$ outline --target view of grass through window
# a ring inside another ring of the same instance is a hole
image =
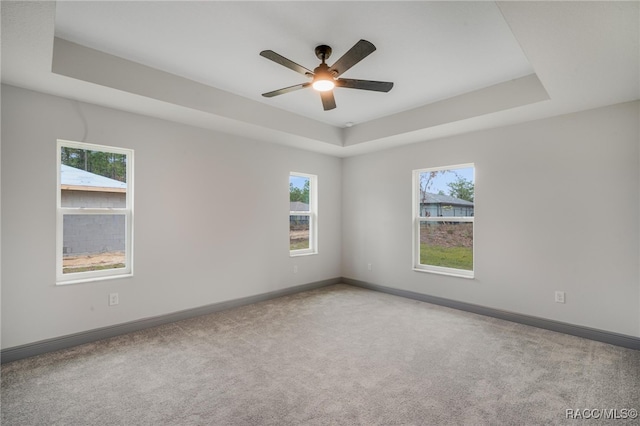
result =
[[[420,263],[426,265],[440,266],[444,267],[467,270],[473,270],[473,224],[461,222],[421,222],[420,227]]]
[[[474,191],[475,187],[473,166],[462,168],[430,169],[419,172],[419,241],[419,265],[442,267],[469,271],[473,271],[473,243]]]
[[[310,188],[310,178],[291,174],[289,187],[290,191],[290,229],[289,233],[290,239],[290,251],[310,249],[310,206],[309,202]]]

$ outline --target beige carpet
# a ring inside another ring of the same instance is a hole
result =
[[[407,425],[583,424],[584,420],[567,420],[567,410],[581,410],[581,414],[599,414],[594,409],[611,409],[608,415],[625,416],[640,408],[640,352],[345,285],[337,285],[180,322],[2,365],[1,405],[2,425]],[[621,419],[612,424],[639,424],[639,419]],[[588,420],[589,425],[607,422]]]

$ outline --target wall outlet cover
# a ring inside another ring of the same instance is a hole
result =
[[[109,306],[119,305],[119,297],[118,293],[113,293],[109,294]]]

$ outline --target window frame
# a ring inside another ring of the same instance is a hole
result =
[[[318,180],[318,176],[312,174],[296,172],[289,172],[289,183],[292,176],[309,179],[309,211],[289,211],[289,223],[291,223],[291,216],[309,216],[309,248],[294,250],[289,250],[290,257],[294,257],[301,256],[318,254],[318,200],[317,196]]]
[[[421,193],[420,174],[427,172],[468,168],[473,168],[473,182],[475,187],[475,181],[476,169],[474,163],[461,164],[441,167],[435,167],[413,170],[412,177],[412,232],[413,236],[412,249],[413,271],[432,273],[451,276],[473,279],[475,275],[475,195],[474,197],[474,211],[473,216],[447,217],[420,216],[421,210],[420,205]],[[464,222],[473,224],[472,250],[473,262],[473,269],[469,270],[439,266],[420,264],[420,223],[425,221],[428,222]]]
[[[134,165],[134,150],[110,146],[64,140],[57,140],[56,153],[57,157],[56,162],[57,175],[56,196],[56,285],[64,285],[119,278],[129,277],[133,276],[133,235]],[[126,168],[126,185],[125,207],[89,207],[62,207],[61,168],[61,151],[62,147],[127,155]],[[121,268],[116,268],[91,271],[63,273],[64,217],[68,215],[120,215],[125,217],[125,266]]]

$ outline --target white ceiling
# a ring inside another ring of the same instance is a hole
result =
[[[413,2],[401,6],[387,2],[342,4],[285,2],[281,3],[261,2],[179,2],[151,3],[111,2],[105,3],[59,2],[56,11],[56,36],[165,71],[248,98],[336,126],[344,126],[346,122],[360,123],[534,73],[495,4],[491,2],[461,3]],[[343,77],[390,81],[396,86],[387,94],[338,89],[335,93],[338,108],[324,112],[318,94],[311,89],[292,93],[271,99],[262,97],[261,93],[309,81],[305,77],[259,56],[260,51],[270,49],[312,70],[320,63],[313,51],[318,44],[329,44],[334,51],[328,63],[333,63],[361,38],[371,41],[379,50],[345,73]]]
[[[546,117],[640,98],[640,2],[364,2],[267,2],[71,2],[2,2],[2,82],[88,102],[340,156],[346,156],[447,135]],[[394,89],[386,93],[336,88],[337,109],[324,112],[318,95],[310,88],[272,98],[262,98],[261,93],[307,81],[305,77],[259,56],[261,50],[270,49],[312,70],[319,62],[313,51],[316,44],[329,44],[333,49],[330,65],[361,38],[370,40],[378,50],[343,75],[348,78],[394,81]]]

